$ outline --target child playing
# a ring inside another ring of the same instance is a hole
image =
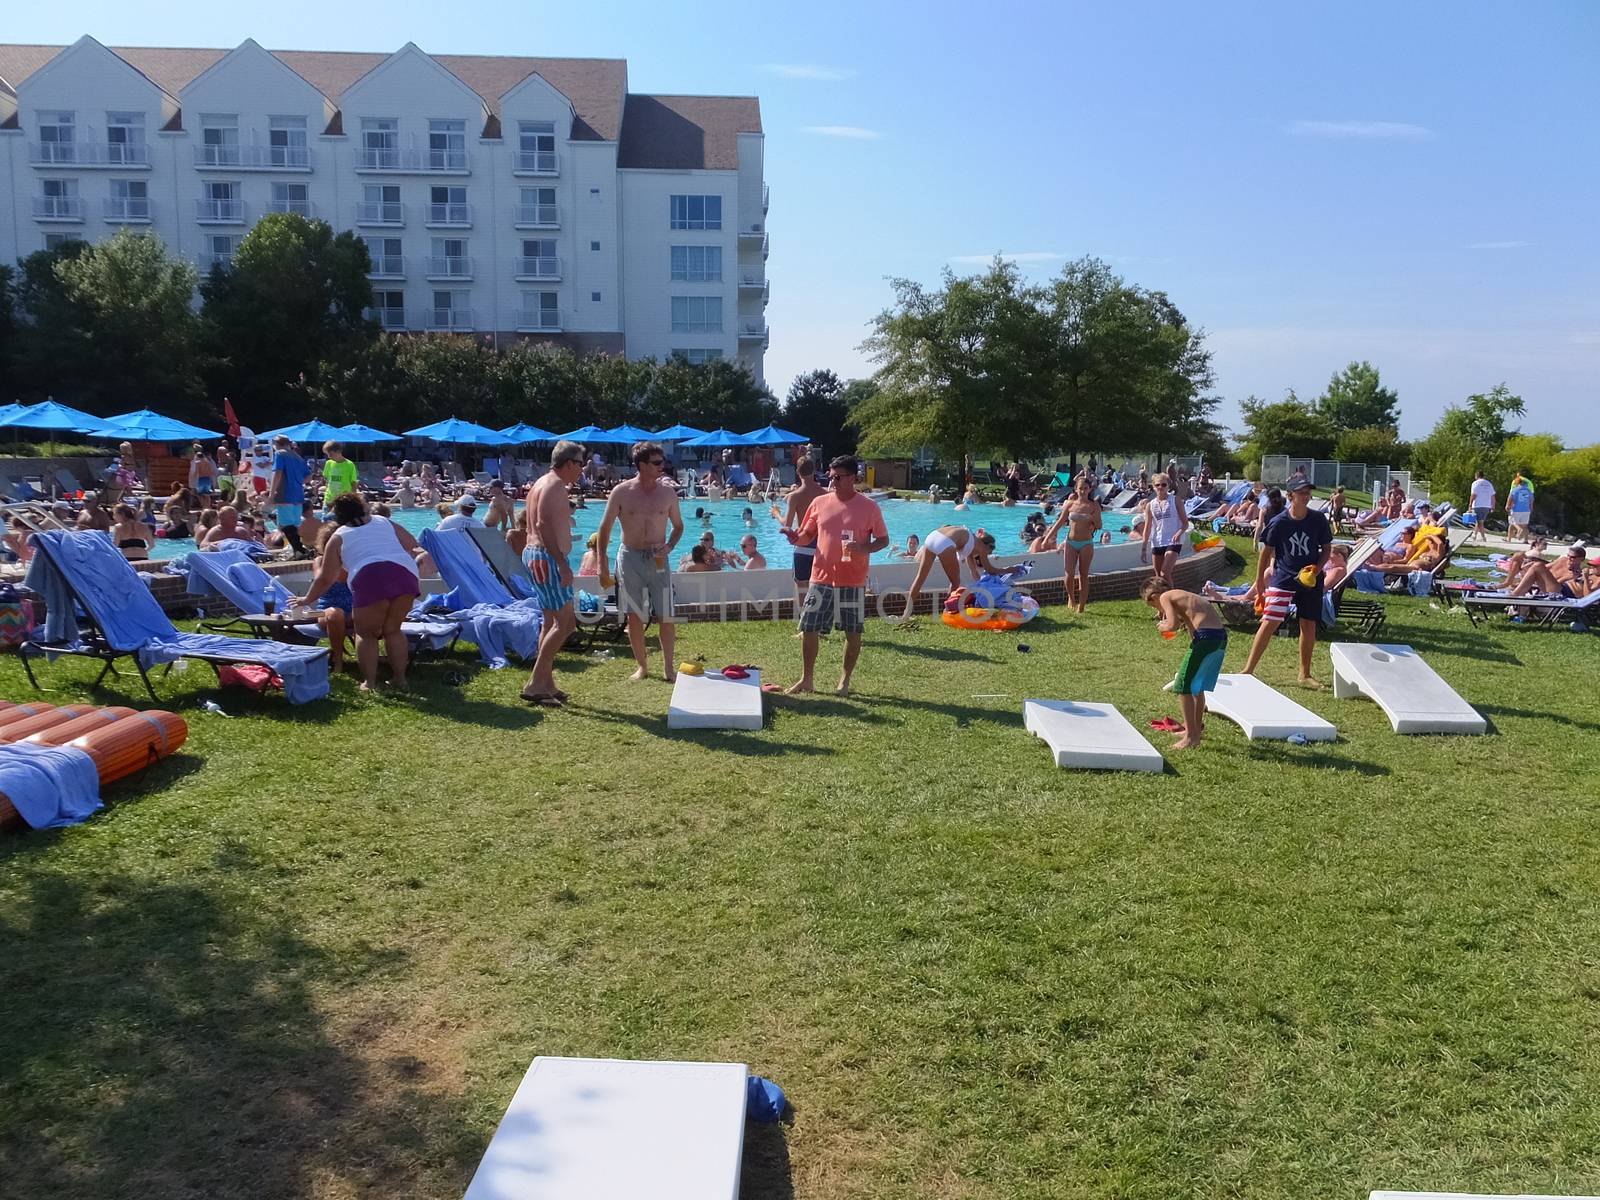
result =
[[[1172,749],[1191,748],[1199,743],[1204,731],[1205,693],[1215,688],[1226,649],[1227,635],[1216,609],[1202,596],[1176,588],[1157,575],[1147,583],[1141,594],[1143,599],[1162,615],[1157,628],[1169,637],[1185,624],[1191,630],[1192,638],[1188,651],[1173,682],[1173,689],[1181,698],[1185,730]]]

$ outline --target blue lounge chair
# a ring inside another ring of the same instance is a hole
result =
[[[106,534],[99,531],[50,531],[31,535],[36,551],[24,584],[44,598],[48,611],[42,637],[33,637],[23,648],[22,662],[32,684],[39,689],[29,658],[33,654],[85,656],[100,659],[105,666],[94,685],[115,672],[116,660],[131,657],[153,701],[159,701],[147,670],[152,666],[191,657],[212,665],[250,664],[266,666],[282,678],[289,701],[299,704],[324,697],[329,693],[328,657],[326,649],[178,631],[135,571]]]
[[[423,531],[419,539],[451,591],[439,596],[426,596],[412,612],[412,619],[423,619],[429,611],[442,611],[461,627],[461,636],[479,647],[481,659],[493,669],[506,666],[511,655],[528,661],[535,655],[542,626],[542,612],[537,600],[517,599],[493,571],[470,535],[463,529],[441,530],[437,528]]]

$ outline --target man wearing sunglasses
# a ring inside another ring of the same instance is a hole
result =
[[[625,616],[628,636],[637,667],[630,679],[640,682],[649,676],[645,626],[652,617],[658,622],[665,680],[675,679],[675,633],[669,556],[683,534],[684,524],[675,488],[662,480],[667,460],[659,443],[643,441],[633,445],[631,458],[637,469],[636,476],[613,487],[600,523],[596,548],[601,586],[608,589],[614,585],[607,553],[612,524],[620,519],[623,545],[616,556],[616,581],[619,608]]]
[[[835,458],[830,464],[831,490],[812,502],[799,528],[783,530],[791,545],[815,545],[815,560],[810,587],[802,607],[799,625],[802,636],[803,677],[788,689],[791,694],[814,691],[813,674],[820,636],[836,627],[847,635],[842,674],[835,694],[846,696],[860,651],[865,615],[865,590],[868,579],[871,554],[890,545],[880,506],[855,490],[860,466],[854,455]]]

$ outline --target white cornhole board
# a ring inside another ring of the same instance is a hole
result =
[[[742,1064],[537,1057],[527,1071],[466,1192],[464,1200],[734,1200],[738,1192],[745,1114],[747,1068]]]
[[[1045,740],[1052,752],[1057,766],[1067,768],[1162,772],[1166,766],[1163,757],[1113,705],[1101,703],[1030,699],[1024,701],[1024,720],[1027,731]]]
[[[1307,741],[1333,741],[1338,736],[1335,726],[1252,675],[1221,674],[1216,688],[1205,696],[1208,709],[1239,725],[1248,739],[1285,739],[1296,733],[1303,735]]]
[[[762,695],[759,671],[752,670],[747,678],[736,680],[725,679],[719,671],[707,671],[701,675],[677,674],[669,706],[668,727],[674,729],[725,729],[760,730],[763,725]]]
[[[1487,721],[1471,706],[1409,646],[1335,643],[1330,646],[1336,699],[1364,695],[1375,701],[1389,717],[1394,731],[1401,734],[1463,734],[1480,735],[1487,732]]]
[[[1600,1200],[1599,1196],[1560,1196],[1524,1194],[1496,1194],[1421,1192],[1378,1190],[1370,1193],[1369,1200]]]

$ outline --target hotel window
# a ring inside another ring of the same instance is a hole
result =
[[[537,122],[525,121],[519,123],[519,149],[517,169],[525,171],[555,171],[557,167],[554,126],[553,122]]]
[[[671,350],[672,356],[697,365],[722,359],[722,351],[718,349],[688,348]]]
[[[429,222],[436,224],[467,224],[470,219],[470,210],[467,203],[467,189],[462,186],[435,186],[430,189]]]
[[[552,187],[524,187],[520,189],[519,220],[522,224],[555,225],[559,222],[556,204],[556,189]]]
[[[405,327],[404,307],[404,292],[398,290],[374,291],[373,296],[374,315],[384,329],[396,329]]]
[[[271,186],[271,198],[268,211],[280,213],[291,213],[306,217],[311,215],[307,192],[307,185],[300,183],[289,183],[273,182]]]
[[[307,144],[306,118],[293,116],[269,117],[269,154],[271,166],[302,167],[309,164]]]
[[[671,280],[676,281],[701,282],[720,282],[722,278],[722,248],[718,246],[671,246],[670,250],[671,260]]]
[[[41,112],[39,130],[41,161],[50,162],[75,162],[75,113],[68,111]]]
[[[465,133],[465,121],[433,119],[429,121],[429,158],[427,166],[431,170],[463,170],[466,166]]]
[[[214,266],[231,267],[240,242],[239,235],[208,235],[203,240],[206,248],[204,265],[208,268]]]
[[[202,165],[236,165],[240,163],[238,119],[236,115],[226,114],[201,114],[200,118],[202,138]]]
[[[702,230],[717,230],[721,228],[721,195],[670,195],[670,228],[675,229]]]
[[[393,168],[399,166],[398,143],[398,122],[396,118],[363,118],[362,123],[362,165],[371,168]]]
[[[144,180],[114,180],[110,181],[110,200],[107,207],[107,215],[114,218],[135,219],[148,219],[150,214],[147,184]]]
[[[59,219],[64,218],[81,219],[77,181],[70,179],[46,179],[41,181],[43,199],[37,207],[40,216]]]
[[[71,242],[80,242],[84,240],[81,234],[75,233],[45,233],[44,238],[44,249],[48,251],[54,251],[62,248]]]
[[[722,333],[722,297],[671,297],[671,331],[675,333]]]
[[[363,185],[363,198],[358,214],[362,221],[391,223],[396,224],[402,222],[403,212],[400,199],[400,187],[396,185],[369,185]]]
[[[146,163],[148,159],[145,137],[145,114],[141,112],[107,112],[107,161],[113,163]]]
[[[370,273],[376,275],[400,275],[404,272],[403,259],[402,238],[367,237],[363,239],[368,249],[370,261]]]
[[[558,293],[554,291],[523,291],[522,296],[522,310],[519,322],[526,327],[545,329],[558,329],[560,325],[558,302]]]

